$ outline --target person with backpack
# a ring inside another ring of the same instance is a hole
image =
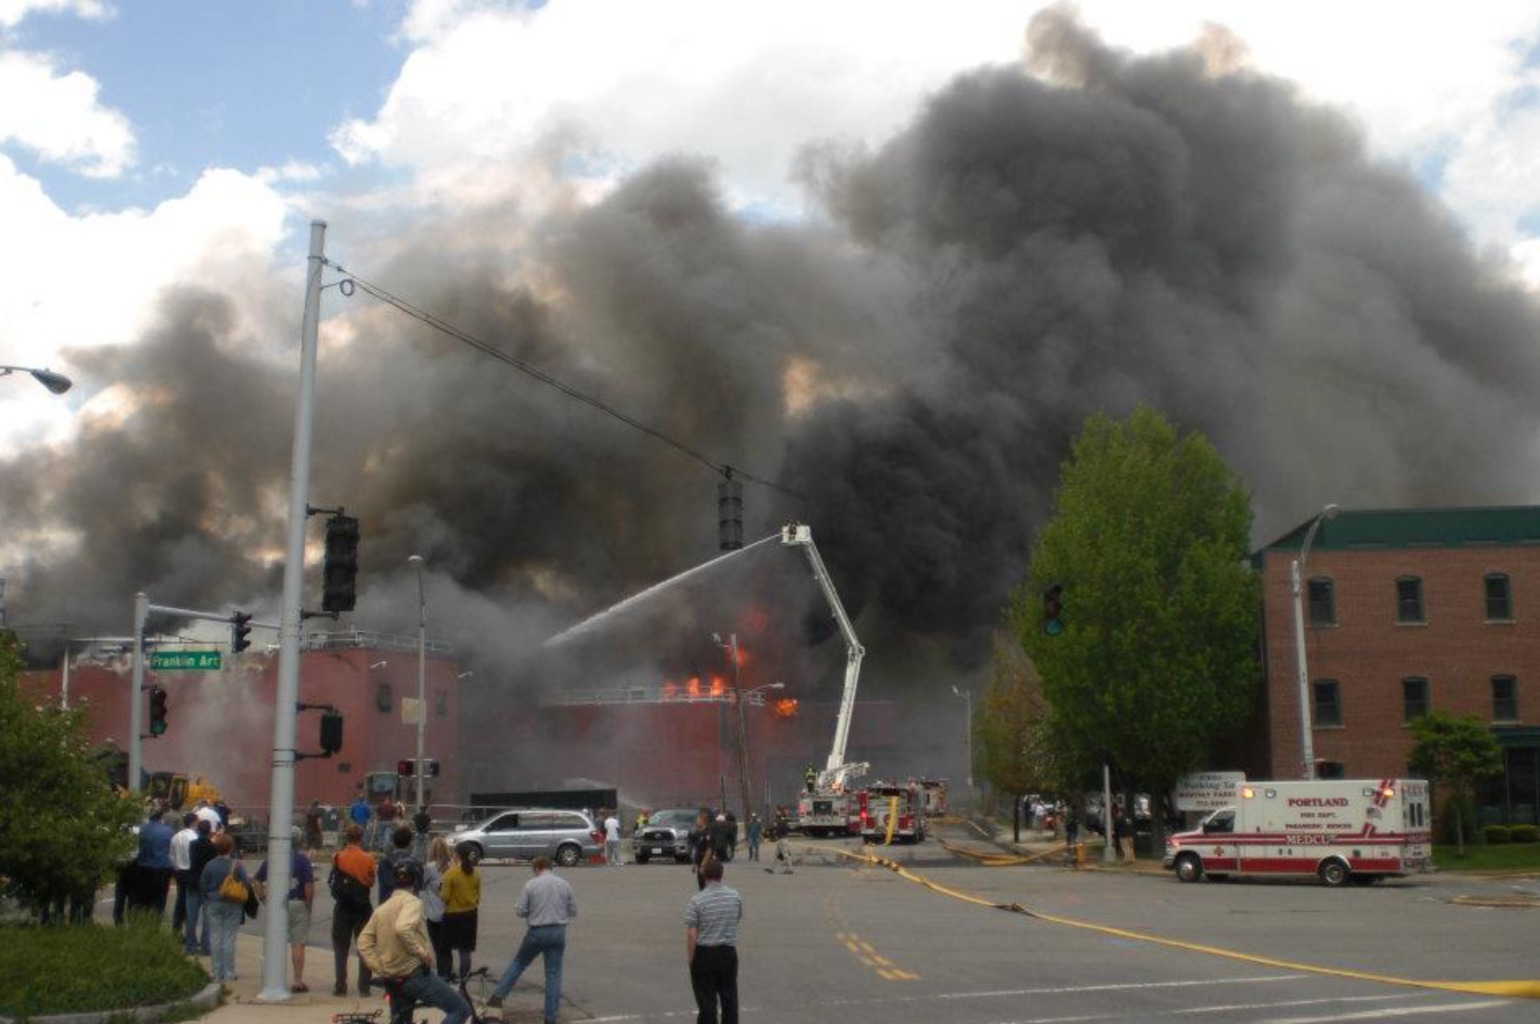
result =
[[[378,894],[377,905],[383,905],[388,899],[394,887],[394,870],[397,865],[407,862],[416,864],[421,876],[423,864],[413,853],[414,833],[411,827],[404,825],[399,825],[392,830],[391,841],[392,848],[385,858],[385,863],[379,866],[378,875]]]
[[[369,896],[377,874],[374,858],[361,848],[363,830],[355,822],[344,830],[344,846],[333,858],[328,883],[334,904],[331,935],[335,962],[334,996],[347,995],[347,959],[350,946],[355,943],[373,911]],[[366,996],[370,994],[371,970],[360,955],[358,962],[358,994]]]

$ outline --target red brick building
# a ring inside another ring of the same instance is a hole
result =
[[[1540,816],[1540,522],[1540,507],[1358,511],[1346,508],[1322,520],[1304,558],[1302,597],[1314,754],[1321,774],[1345,777],[1388,777],[1406,774],[1412,742],[1407,723],[1427,709],[1481,717],[1504,748],[1505,776],[1486,787],[1479,800],[1482,821],[1535,822]],[[1309,520],[1254,555],[1264,582],[1263,630],[1268,778],[1298,778],[1303,772],[1292,566],[1315,519]]]
[[[147,673],[147,681],[167,689],[167,729],[164,735],[142,741],[143,769],[149,773],[165,771],[204,776],[237,812],[264,817],[269,802],[278,657],[251,650],[237,657],[225,653],[223,670]],[[344,716],[344,746],[339,756],[301,760],[296,768],[295,797],[297,809],[317,798],[327,805],[346,804],[369,772],[393,771],[398,760],[416,757],[416,725],[403,723],[401,699],[417,697],[418,667],[416,639],[361,632],[307,636],[299,671],[299,702],[334,705]],[[22,684],[39,698],[86,708],[91,742],[127,749],[131,665],[122,656],[105,663],[72,665],[66,696],[62,670],[23,672]],[[426,727],[424,757],[440,760],[441,774],[432,787],[441,794],[459,791],[459,665],[436,646],[425,660]],[[300,712],[296,737],[301,752],[319,752],[319,711]]]

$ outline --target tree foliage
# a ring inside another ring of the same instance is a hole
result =
[[[1408,761],[1412,769],[1432,782],[1448,786],[1455,798],[1447,804],[1454,809],[1458,851],[1464,854],[1464,831],[1460,808],[1472,798],[1474,785],[1478,780],[1503,773],[1503,760],[1501,747],[1477,715],[1455,716],[1445,711],[1435,710],[1419,716],[1409,724],[1415,743]]]
[[[0,631],[0,778],[6,779],[6,798],[0,801],[0,892],[35,912],[62,905],[67,898],[89,899],[134,844],[128,827],[140,818],[136,804],[115,794],[90,751],[80,711],[36,705],[21,692],[18,680],[19,660],[14,636]]]
[[[1181,436],[1155,411],[1141,406],[1123,423],[1099,414],[1089,418],[1062,472],[1052,518],[1036,535],[1028,578],[1013,594],[1008,615],[1022,646],[1041,673],[1044,694],[1056,723],[1056,748],[1065,762],[1093,762],[1105,754],[1123,775],[1154,795],[1169,790],[1184,773],[1201,766],[1216,735],[1242,722],[1252,706],[1258,675],[1259,581],[1247,562],[1251,514],[1249,492],[1208,442],[1197,433]],[[1060,584],[1063,632],[1050,636],[1043,627],[1043,594]]]

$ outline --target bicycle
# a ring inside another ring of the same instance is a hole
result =
[[[488,996],[495,985],[485,965],[457,978],[457,990],[470,1009],[469,1024],[504,1024],[500,1015],[486,1013]],[[370,1012],[358,1011],[333,1015],[332,1024],[379,1024],[384,1011],[378,1009]],[[405,998],[401,990],[401,979],[375,979],[373,983],[384,988],[389,1004],[394,1007],[397,1000]],[[413,1024],[431,1024],[425,1020],[412,1021],[409,1011],[404,1017]],[[472,995],[468,985],[475,983],[476,995]],[[393,1010],[389,1020],[394,1021],[396,1016]],[[418,1008],[414,1000],[410,1012]]]

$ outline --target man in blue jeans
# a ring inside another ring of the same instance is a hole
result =
[[[555,1024],[560,1001],[566,926],[578,913],[572,889],[566,880],[550,872],[551,860],[542,854],[533,860],[534,877],[527,882],[516,905],[516,914],[527,920],[528,930],[512,962],[502,976],[488,1001],[488,1006],[499,1007],[524,971],[539,956],[543,956],[545,976],[544,1024]]]
[[[459,993],[433,971],[433,956],[421,900],[417,894],[422,878],[421,868],[415,861],[407,860],[395,864],[394,881],[395,887],[390,898],[376,909],[358,937],[358,954],[371,971],[374,983],[384,985],[391,994],[392,1024],[411,1024],[413,1009],[419,1005],[427,1005],[444,1011],[443,1024],[463,1024],[471,1017],[471,1007]]]

